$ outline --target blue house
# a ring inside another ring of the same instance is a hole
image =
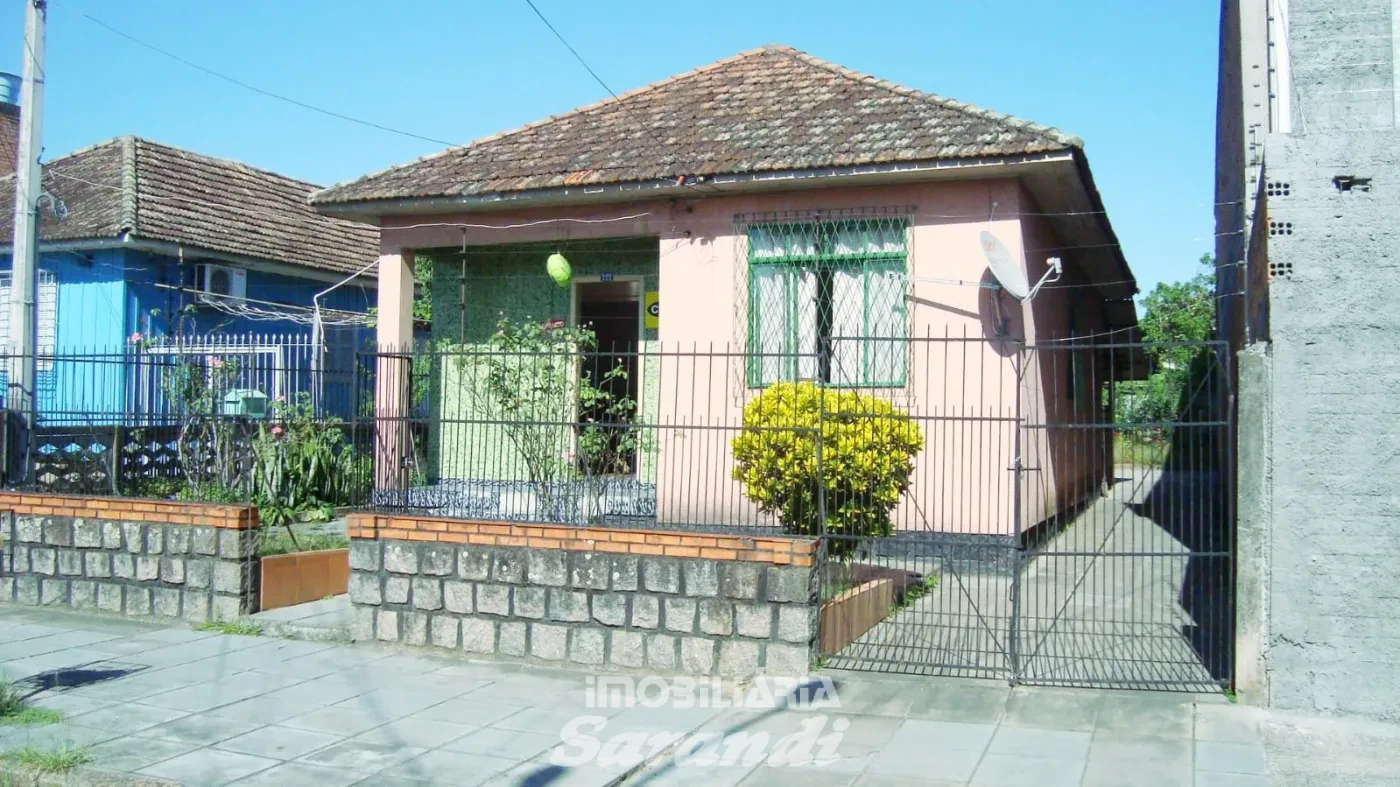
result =
[[[344,416],[354,408],[352,378],[357,347],[371,336],[368,313],[375,302],[373,264],[378,254],[378,230],[367,225],[318,215],[306,201],[316,185],[238,163],[127,136],[109,140],[45,163],[40,225],[38,405],[42,422],[131,420],[161,411],[159,375],[175,358],[192,356],[218,364],[235,359],[241,372],[238,384],[274,398],[313,392],[320,409]],[[0,179],[0,346],[8,347],[14,184],[12,173]]]

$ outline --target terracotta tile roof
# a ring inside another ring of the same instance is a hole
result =
[[[1083,146],[1079,139],[1056,130],[860,74],[787,47],[767,45],[619,96],[317,192],[313,204],[479,195],[575,185],[641,182],[684,175],[737,174],[822,167],[1028,154]]]
[[[48,209],[41,212],[40,233],[42,241],[72,241],[118,237],[125,233],[140,239],[179,243],[194,251],[205,250],[337,272],[355,272],[378,257],[378,230],[363,224],[325,217],[312,210],[306,199],[318,186],[229,160],[214,158],[130,136],[109,140],[44,164],[44,189],[62,200],[69,213],[60,221]],[[0,245],[9,246],[13,233],[13,177],[0,179]]]

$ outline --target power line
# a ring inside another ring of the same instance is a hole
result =
[[[93,23],[133,43],[208,75],[266,97],[273,98],[316,113],[402,136],[449,147],[456,147],[458,144],[387,126],[324,108],[261,88],[194,62],[167,50],[131,35],[81,10],[75,9],[78,14]]]
[[[286,213],[246,208],[229,204],[191,198],[174,197],[149,194],[144,194],[139,198],[160,202],[182,203],[198,205],[213,208],[291,221],[320,223],[324,217],[315,218]],[[50,169],[46,173],[60,178],[98,188],[107,189],[120,192],[124,190],[122,187],[88,180]]]
[[[1217,301],[1232,297],[1242,297],[1244,292],[1238,292],[1219,295],[1206,296],[1195,303],[1188,303],[1180,305],[1173,309],[1155,311],[1152,315],[1143,314],[1143,319],[1152,316],[1160,317],[1181,314],[1198,308],[1208,302],[1212,304]],[[1106,331],[1067,337],[1038,340],[1037,344],[1063,343],[1070,344],[1088,339],[1117,335],[1134,330],[1141,330],[1141,318],[1138,325],[1113,329]]]
[[[206,74],[260,95],[282,101],[313,112],[378,130],[453,148],[459,144],[380,124],[321,107],[265,89],[197,63],[161,47],[136,37],[80,9],[76,9],[77,14],[116,35],[142,47]],[[638,121],[621,101],[619,96],[568,41],[531,0],[524,1],[546,27],[566,48],[586,71],[618,104],[619,108],[661,148],[666,147],[648,125]],[[1023,213],[1019,215],[1070,216],[1103,214],[1107,211],[1084,211],[1057,213]],[[1218,205],[1234,204],[1241,201],[1214,203]],[[689,188],[697,188],[696,184],[681,183]],[[712,187],[708,193],[722,193]],[[610,167],[594,167],[594,169],[610,169]],[[942,216],[949,219],[955,216]]]
[[[500,225],[459,222],[428,222],[389,228],[394,229],[415,229],[436,227],[489,230],[505,230],[552,224],[604,224],[634,220],[654,215],[648,212],[594,219],[566,217]],[[156,195],[143,195],[143,199],[168,202],[193,204],[252,215],[301,222],[319,222],[316,218],[247,208],[204,200]],[[490,246],[471,245],[456,254],[484,257],[536,254],[532,249],[497,249]],[[1026,254],[1121,247],[1119,243],[1087,244],[1025,249]],[[1045,289],[1075,289],[1139,283],[1134,280],[1113,281],[1076,284],[1048,284]],[[122,192],[121,187],[88,180],[50,169],[50,174],[68,180],[99,188]],[[720,225],[728,227],[734,223],[726,219],[706,220],[694,219],[675,222],[689,226]],[[1052,212],[1005,214],[1006,217],[1032,216],[1084,215],[1098,212]],[[981,214],[932,214],[914,213],[919,218],[981,218]],[[589,249],[588,254],[612,254],[635,255],[633,250]],[[613,242],[633,242],[632,238],[618,239],[599,238],[595,239],[577,239],[578,243]],[[1241,266],[1246,263],[1229,263],[1214,267],[1219,268]],[[527,242],[547,245],[551,240]],[[1243,231],[1236,231],[1217,235],[1238,234]]]
[[[542,13],[532,0],[524,0],[529,7],[557,39],[561,42],[592,77],[614,100],[618,100],[618,96],[594,70],[579,53],[562,35]]]
[[[642,218],[652,215],[649,211],[623,216],[594,219],[563,217],[519,223],[495,225],[458,222],[439,222],[397,226],[392,229],[408,229],[438,227],[490,230],[504,230],[563,223],[596,224],[614,223]],[[251,209],[233,205],[189,198],[143,194],[138,198],[161,202],[188,203],[223,210],[294,221],[321,223],[322,219],[334,217],[310,217],[264,210]],[[121,187],[88,180],[52,170],[49,174],[86,185],[122,192]]]
[[[654,215],[648,212],[625,216],[601,219],[560,218],[522,224],[495,225],[458,222],[432,222],[386,227],[382,229],[413,229],[439,227],[476,229],[510,229],[549,223],[608,223]],[[320,221],[315,218],[282,213],[255,210],[202,199],[143,195],[144,198],[158,201],[181,202],[299,221]],[[1104,214],[1108,211],[1066,211],[1062,212],[1019,212],[1002,214],[1002,218],[1081,216]],[[672,220],[677,226],[733,226],[734,222],[729,219],[684,218]],[[963,214],[915,212],[909,215],[916,218],[959,219],[984,219],[984,214]],[[92,181],[50,169],[45,173],[95,187],[121,191],[121,187]],[[1048,251],[1089,248],[1104,248],[1122,246],[1118,243],[1028,249],[1026,251]],[[1243,233],[1243,229],[1224,233],[1217,233],[1216,237]],[[1205,236],[1191,239],[1192,241],[1205,240]],[[796,221],[771,223],[802,223]],[[536,241],[544,244],[550,241]]]
[[[393,227],[387,229],[407,229],[439,227],[490,230],[506,230],[550,224],[603,224],[634,220],[652,215],[651,213],[639,213],[607,218],[589,219],[565,217],[513,224],[494,225],[459,222],[433,222]],[[144,195],[143,199],[199,204],[219,209],[288,220],[310,222],[312,218],[244,208],[189,198],[167,197],[156,195]],[[480,245],[471,245],[454,254],[486,258],[512,255],[529,256],[539,253],[529,249],[503,249]],[[1141,283],[1134,280],[1118,280],[1106,282],[1047,284],[1044,289],[1080,289]],[[1023,250],[1025,254],[1120,247],[1120,243],[1106,244],[1089,244],[1029,249]],[[87,180],[55,171],[53,175],[95,187],[121,191],[119,187]],[[568,243],[635,242],[634,238],[582,238],[565,241]],[[635,250],[587,249],[589,255],[610,254],[636,256]],[[981,216],[945,214],[914,214],[925,218],[977,218]],[[727,226],[733,225],[729,220],[697,221],[677,222],[689,225],[715,224]],[[1213,269],[1245,266],[1245,262],[1216,265]],[[1055,215],[1061,214],[1028,213],[1016,215],[1034,216]],[[497,275],[471,278],[482,279],[510,278]],[[523,242],[529,244],[550,244],[552,240]]]
[[[30,40],[25,36],[24,41],[29,60],[34,63],[34,65],[37,75],[35,82],[43,85],[46,81],[46,74],[44,66],[35,56]]]
[[[614,217],[591,219],[564,217],[517,224],[498,225],[462,222],[430,222],[381,228],[396,230],[440,227],[465,229],[502,230],[549,224],[602,224],[626,221],[655,215],[649,212],[644,212]],[[282,220],[320,224],[321,218],[247,208],[229,204],[191,198],[146,194],[140,198],[160,202],[185,203]],[[1033,253],[1121,247],[1121,243],[1085,244],[1026,249],[1023,253]],[[89,180],[50,169],[46,174],[98,188],[122,191],[121,187]],[[679,226],[732,226],[733,222],[726,219],[678,219],[673,222]],[[1005,217],[1048,216],[1075,216],[1098,212],[1049,212],[1005,214]],[[517,253],[532,253],[527,251],[494,251],[479,245],[472,245],[463,253],[483,255]],[[914,213],[915,218],[981,218],[981,214],[936,214]],[[1241,234],[1241,230],[1190,239],[1197,242],[1213,237]],[[576,239],[581,242],[592,242],[605,239]],[[553,241],[544,240],[530,243],[549,243]]]
[[[660,149],[665,149],[666,145],[660,140],[648,125],[639,121],[621,100],[618,95],[597,73],[540,10],[532,0],[524,0],[528,6],[548,29],[568,50],[593,79],[617,102],[617,106],[626,114],[633,124],[640,128],[649,135]],[[696,189],[696,184],[687,183],[681,178],[677,178],[678,184]],[[707,193],[722,193],[718,188]]]
[[[537,220],[519,223],[495,225],[458,222],[435,222],[406,225],[394,225],[388,228],[396,230],[440,227],[470,229],[501,230],[524,228],[558,223],[603,224],[632,220],[651,216],[650,211],[628,215],[606,218],[591,219],[585,218],[563,217]],[[549,241],[532,241],[536,243],[549,243]]]
[[[652,215],[651,213],[638,213],[614,217],[591,219],[564,217],[517,224],[490,225],[461,222],[430,222],[383,229],[408,229],[437,227],[490,230],[504,230],[548,224],[603,224],[634,220]],[[317,222],[316,218],[246,208],[190,198],[143,195],[143,199],[161,202],[189,203],[251,215],[303,222]],[[485,257],[508,255],[529,255],[537,253],[526,249],[495,249],[490,246],[470,245],[464,250],[455,253]],[[1060,252],[1081,249],[1096,249],[1121,247],[1118,243],[1104,244],[1088,244],[1026,249],[1024,253]],[[94,187],[122,191],[120,187],[88,180],[56,171],[49,172],[55,176]],[[1128,280],[1087,284],[1046,285],[1051,289],[1091,287],[1136,283]],[[713,225],[733,226],[729,220],[683,220],[676,223],[692,226]],[[588,244],[602,241],[621,242],[633,242],[633,239],[582,238],[565,241]],[[633,250],[590,249],[589,254],[616,254],[635,255]],[[981,216],[946,214],[914,214],[926,218],[977,218]],[[1055,215],[1059,214],[1028,213],[1015,215],[1034,216]],[[552,240],[526,242],[537,244],[549,244]],[[1231,263],[1216,267],[1232,267],[1243,263]]]

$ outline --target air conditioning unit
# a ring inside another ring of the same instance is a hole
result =
[[[205,296],[221,296],[236,299],[246,299],[247,272],[245,270],[222,265],[208,264],[198,264],[196,268],[196,288]]]

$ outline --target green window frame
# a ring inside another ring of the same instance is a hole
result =
[[[907,219],[884,217],[816,222],[790,222],[753,225],[747,229],[748,297],[747,374],[749,387],[758,388],[780,381],[808,380],[840,388],[903,388],[907,381],[908,333],[904,275],[907,269]]]

